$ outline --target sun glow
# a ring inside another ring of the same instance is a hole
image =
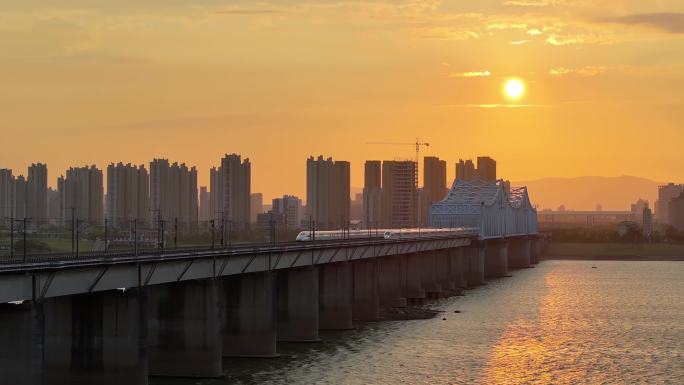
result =
[[[504,91],[507,96],[512,99],[518,99],[523,95],[525,91],[525,87],[522,81],[518,79],[510,79],[505,82],[504,87]]]

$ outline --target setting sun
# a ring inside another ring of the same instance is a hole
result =
[[[504,89],[505,93],[509,98],[516,99],[520,97],[524,94],[525,89],[524,85],[522,81],[518,79],[508,79],[504,85]]]

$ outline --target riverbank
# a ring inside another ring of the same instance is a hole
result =
[[[605,260],[644,261],[684,261],[684,245],[680,244],[634,244],[612,243],[559,243],[551,242],[543,254],[543,259],[568,260]]]

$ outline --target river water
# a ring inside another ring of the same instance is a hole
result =
[[[535,268],[511,272],[513,277],[491,281],[485,286],[467,291],[465,296],[435,302],[433,308],[445,311],[433,320],[399,321],[362,324],[355,331],[323,333],[321,343],[278,345],[283,357],[275,359],[226,359],[223,364],[228,377],[218,380],[153,379],[150,383],[160,385],[227,384],[684,384],[684,262],[544,261]]]

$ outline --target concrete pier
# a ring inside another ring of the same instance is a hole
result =
[[[453,288],[463,288],[467,287],[467,282],[465,278],[464,271],[464,255],[463,248],[456,249],[450,249],[446,251],[449,261],[449,278],[452,283]]]
[[[340,263],[322,265],[319,269],[319,330],[347,330],[353,328],[352,321],[352,301],[353,293],[352,268],[351,263],[345,262]]]
[[[136,290],[129,291],[110,291],[50,298],[43,301],[44,331],[43,360],[43,383],[53,385],[67,384],[72,385],[100,384],[104,385],[125,384],[147,384],[148,369],[144,306],[144,297]],[[36,323],[36,313],[30,311],[20,316],[32,322],[23,328],[23,332],[40,333]],[[35,354],[37,338],[31,346],[25,347],[13,346],[20,349],[29,349]],[[25,382],[9,382],[3,370],[2,383],[20,384]],[[38,364],[38,358],[34,357],[25,366]],[[37,373],[28,372],[24,374],[36,378]]]
[[[479,244],[475,244],[465,248],[463,248],[463,257],[464,277],[469,287],[479,286],[485,284],[485,277],[484,273],[485,269],[485,250],[483,245]]]
[[[437,268],[437,251],[429,251],[431,252],[419,253],[421,276],[421,286],[428,296],[438,296],[442,293],[442,288],[438,281]]]
[[[397,307],[406,307],[407,301],[403,294],[403,289],[402,258],[399,256],[383,257],[378,260],[380,305],[382,308]]]
[[[12,304],[8,303],[0,304],[0,373],[2,373],[2,382],[9,384],[42,384],[44,379],[43,364],[44,329],[43,309],[42,304],[30,301],[26,301],[21,304]]]
[[[413,253],[401,257],[402,267],[402,273],[403,295],[407,300],[420,301],[426,298],[426,293],[422,286],[422,271],[421,264],[422,262],[421,255],[417,253]]]
[[[290,269],[278,272],[276,277],[277,287],[277,340],[291,342],[312,342],[319,341],[319,273],[317,267],[305,267],[307,268]]]
[[[508,274],[508,258],[507,254],[508,250],[508,246],[506,240],[501,239],[485,241],[485,268],[484,272],[486,278],[494,278],[503,277]]]
[[[518,238],[508,240],[508,265],[510,269],[528,268],[531,266],[530,245],[530,239],[523,237],[516,237]]]
[[[210,378],[223,376],[222,363],[222,352],[218,281],[211,279],[205,279],[180,283],[150,286],[149,291],[149,317],[148,326],[150,349],[149,355],[150,359],[149,364],[150,374],[160,376],[197,377]]]
[[[539,263],[541,251],[541,242],[538,238],[534,238],[530,240],[530,262],[531,264],[535,264]]]
[[[352,262],[353,278],[353,319],[361,321],[374,321],[379,319],[378,261],[375,259],[365,259]]]
[[[233,357],[277,357],[276,346],[276,310],[274,278],[274,273],[262,273],[228,277],[222,281],[223,291],[223,355]]]
[[[433,251],[435,260],[435,273],[437,285],[440,287],[440,292],[445,293],[452,291],[457,287],[452,272],[452,264],[451,257],[448,250]]]

